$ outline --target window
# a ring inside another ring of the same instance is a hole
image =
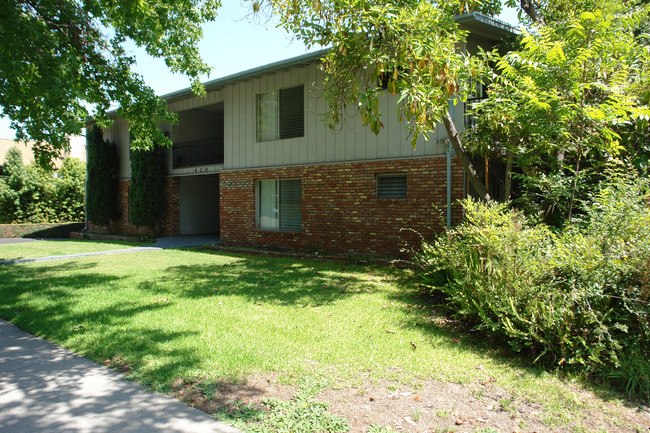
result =
[[[296,87],[278,90],[257,95],[257,137],[258,141],[266,141],[298,137],[304,136],[304,95],[303,86]]]
[[[377,190],[377,198],[407,198],[407,183],[405,174],[382,174],[376,176]]]
[[[256,204],[257,228],[271,230],[298,232],[302,231],[302,203],[301,180],[260,180],[256,182]]]
[[[474,90],[472,94],[468,95],[468,99],[465,103],[465,112],[464,125],[466,129],[470,129],[476,126],[477,121],[476,118],[476,113],[468,114],[474,109],[473,105],[487,97],[486,90],[485,86],[480,82],[473,82],[469,85],[473,86]]]

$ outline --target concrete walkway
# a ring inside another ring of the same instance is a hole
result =
[[[197,246],[218,243],[220,239],[216,236],[186,235],[188,236],[179,236],[159,238],[153,245],[146,247],[140,247],[94,252],[36,258],[19,259],[0,261],[0,265],[7,265],[31,262],[49,261],[54,260],[71,259],[97,255],[113,254],[118,253],[126,253],[148,251],[155,251],[163,249],[177,248]],[[3,243],[4,239],[0,239],[0,244]],[[9,243],[18,243],[16,242],[6,242]]]
[[[40,240],[41,239],[23,238],[0,238],[0,245],[5,244],[14,244],[27,243],[36,242]]]
[[[215,420],[207,414],[164,395],[146,392],[139,384],[123,380],[123,375],[70,352],[52,343],[24,332],[8,322],[0,319],[0,433],[106,433],[111,432],[132,433],[235,433],[239,431]]]

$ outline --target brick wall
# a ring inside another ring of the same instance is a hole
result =
[[[128,213],[128,192],[130,184],[130,180],[122,180],[119,181],[119,216],[107,226],[99,226],[89,222],[89,230],[93,232],[126,234],[142,236],[151,236],[152,234],[148,228],[142,227],[137,227],[129,222]],[[157,228],[157,236],[171,236],[178,235],[180,231],[180,209],[179,202],[180,198],[179,179],[175,177],[166,177],[165,194],[167,201],[166,212],[159,224]]]
[[[221,172],[220,193],[221,239],[226,244],[289,249],[339,254],[402,256],[401,248],[418,245],[419,235],[401,228],[413,229],[426,238],[431,238],[434,230],[441,230],[445,222],[440,220],[440,215],[446,216],[446,157],[305,166],[225,171]],[[302,233],[279,232],[255,229],[255,179],[301,178],[302,182]],[[407,177],[407,197],[399,199],[376,199],[376,175],[383,173],[405,173]],[[462,197],[463,190],[463,170],[455,159],[452,166],[452,202]],[[454,204],[452,224],[461,220],[461,208]],[[434,209],[433,204],[439,205],[439,210]]]

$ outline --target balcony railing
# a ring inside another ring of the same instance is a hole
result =
[[[213,164],[220,164],[224,162],[224,142],[223,138],[205,138],[207,139],[192,140],[173,144],[173,169],[180,168]]]

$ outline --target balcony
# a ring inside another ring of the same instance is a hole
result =
[[[222,164],[224,161],[224,142],[223,138],[203,138],[201,139],[179,142],[173,144],[172,153],[172,169],[215,164]]]

